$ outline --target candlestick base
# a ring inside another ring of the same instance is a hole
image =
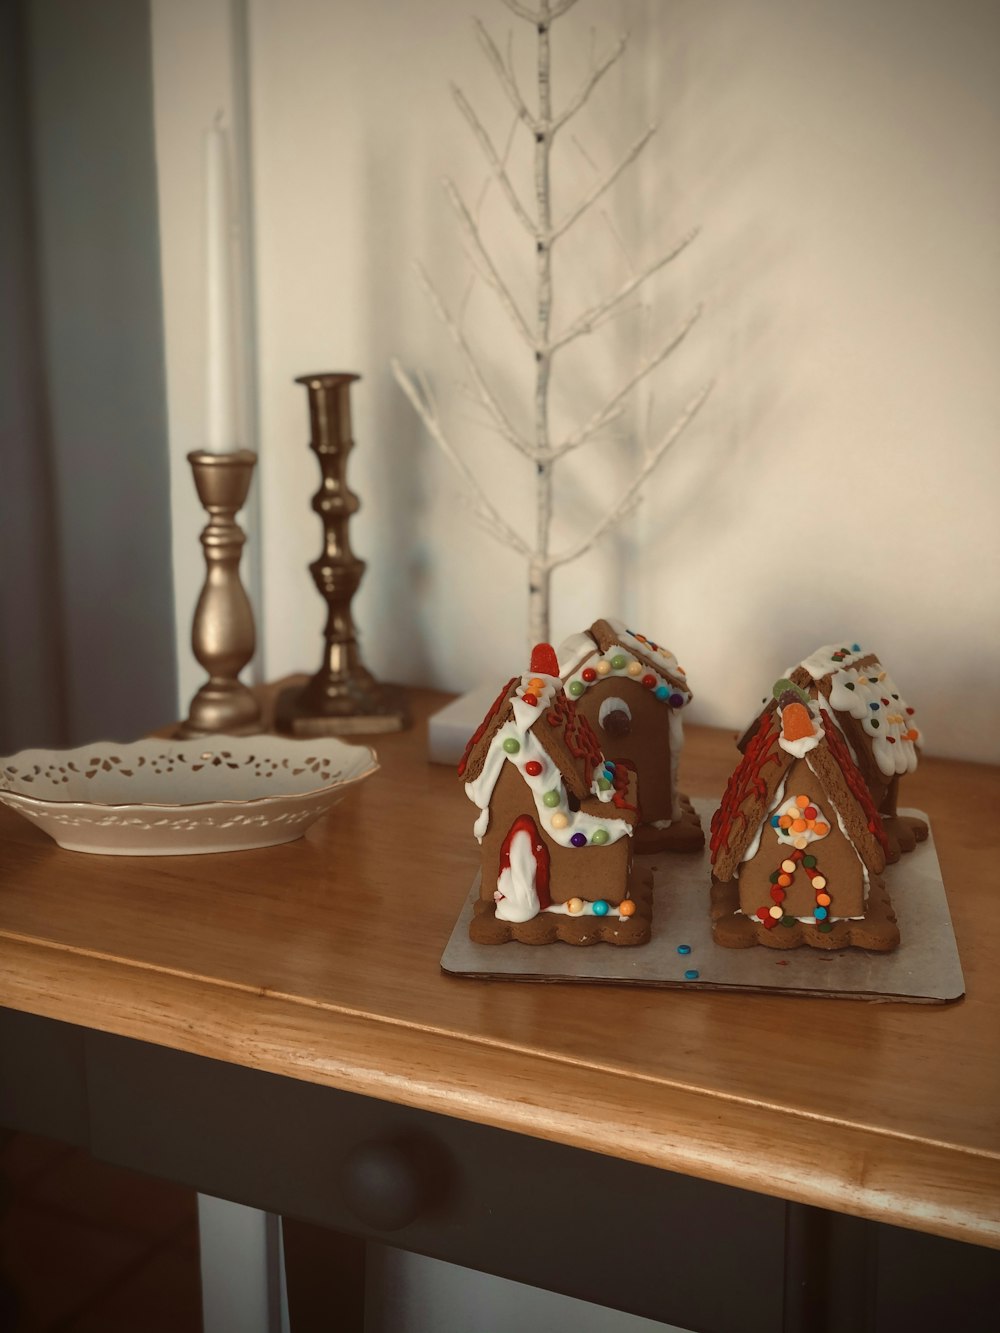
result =
[[[176,730],[176,736],[181,739],[220,734],[239,736],[259,734],[263,729],[260,705],[250,689],[237,680],[210,679],[197,691],[190,704],[188,718]]]
[[[328,681],[321,672],[303,686],[290,688],[280,694],[276,703],[274,724],[277,731],[301,737],[338,736],[387,733],[405,729],[410,723],[404,693],[399,689],[356,676],[343,680]]]

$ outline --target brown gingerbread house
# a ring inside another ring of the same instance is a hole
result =
[[[888,860],[893,861],[928,836],[925,821],[898,813],[899,780],[917,767],[921,735],[914,722],[914,709],[908,705],[876,654],[866,651],[857,643],[846,645],[830,645],[820,648],[788,673],[789,682],[823,705],[844,737],[880,814],[888,842]],[[777,701],[772,697],[739,743],[742,751],[765,720],[773,717]]]
[[[700,822],[688,798],[677,790],[677,769],[683,742],[682,711],[693,698],[683,669],[669,650],[613,619],[598,619],[587,632],[569,637],[558,649],[559,670],[566,690],[595,731],[606,755],[635,772],[638,778],[640,821],[634,844],[638,852],[699,850],[705,842]]]
[[[600,940],[620,945],[641,944],[649,938],[651,910],[649,884],[632,876],[632,836],[637,820],[635,774],[606,760],[592,728],[563,689],[552,647],[541,644],[532,655],[532,671],[507,682],[467,747],[458,769],[467,793],[480,811],[473,829],[482,849],[481,886],[469,935],[478,943],[522,942],[591,944]]]
[[[757,944],[786,949],[805,944],[822,950],[853,946],[886,952],[898,946],[899,932],[882,877],[888,844],[869,789],[826,705],[784,678],[776,687],[775,707],[765,712],[729,782],[711,826],[713,938],[722,945],[738,948]]]

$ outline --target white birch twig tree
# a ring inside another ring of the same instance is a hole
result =
[[[505,58],[482,23],[476,20],[477,38],[517,118],[534,139],[533,200],[529,203],[522,196],[475,109],[457,86],[451,87],[454,101],[470,128],[513,215],[525,231],[535,253],[534,310],[522,310],[488,250],[478,222],[451,180],[444,180],[445,193],[456,216],[476,272],[491,289],[535,361],[531,433],[519,431],[496,396],[458,320],[452,316],[427,273],[418,265],[420,284],[463,359],[471,392],[503,440],[529,460],[535,467],[535,521],[533,541],[519,533],[498,511],[450,440],[437,404],[426,393],[421,378],[406,371],[396,358],[391,362],[394,376],[430,434],[464,482],[473,512],[495,537],[529,563],[529,640],[533,643],[549,639],[552,571],[580,556],[637,504],[642,486],[697,413],[711,389],[711,382],[700,388],[662,438],[646,447],[637,474],[587,537],[563,550],[551,549],[555,463],[590,440],[619,415],[627,396],[675,350],[702,314],[698,305],[655,350],[642,358],[626,380],[586,422],[560,440],[550,430],[550,388],[556,354],[616,315],[630,295],[685,250],[698,233],[690,232],[631,275],[621,287],[558,330],[551,329],[553,301],[552,255],[555,244],[595,205],[646,146],[657,127],[650,125],[602,178],[558,219],[553,218],[551,156],[557,133],[582,109],[605,74],[622,58],[628,44],[625,36],[593,65],[588,76],[558,112],[552,106],[550,29],[578,0],[502,0],[508,9],[535,29],[537,41],[537,104],[533,111],[522,96],[509,55]]]

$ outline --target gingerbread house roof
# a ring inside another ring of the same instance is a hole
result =
[[[731,776],[720,805],[712,817],[710,845],[714,877],[724,881],[732,878],[768,818],[780,803],[785,776],[795,760],[803,759],[821,784],[836,814],[841,828],[870,872],[878,873],[884,868],[887,845],[884,831],[867,786],[839,730],[825,707],[808,702],[790,701],[787,694],[762,713],[757,728],[746,741],[742,759]],[[804,714],[809,720],[797,725]]]
[[[692,695],[684,670],[669,650],[615,620],[599,619],[584,633],[571,636],[562,643],[558,651],[559,672],[571,697],[578,698],[592,685],[615,676],[630,676],[651,690],[654,696],[675,709],[690,703]]]
[[[555,765],[572,795],[581,801],[591,793],[594,769],[604,761],[600,744],[590,724],[562,690],[561,681],[546,679],[541,690],[532,691],[528,687],[537,676],[510,679],[494,702],[480,727],[470,740],[458,768],[459,775],[467,783],[473,782],[481,775],[497,732],[516,716],[526,731],[530,731]]]
[[[845,734],[856,756],[864,777],[871,786],[880,776],[883,780],[916,769],[921,735],[913,720],[915,712],[902,697],[896,685],[875,653],[866,652],[858,643],[847,646],[828,645],[819,649],[787,673],[789,680],[826,704],[835,722]],[[743,751],[767,717],[773,717],[777,702],[772,697],[738,743]]]
[[[577,846],[583,841],[607,842],[631,832],[638,819],[634,776],[627,767],[605,760],[593,728],[564,691],[561,679],[551,671],[556,667],[556,656],[549,645],[540,645],[532,656],[532,672],[506,683],[468,745],[457,769],[469,795],[479,806],[482,813],[476,827],[478,837],[487,829],[495,784],[508,761],[514,764],[532,793],[533,801],[549,832],[558,841]]]

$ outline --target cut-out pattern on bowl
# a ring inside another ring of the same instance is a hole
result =
[[[341,798],[351,786],[378,770],[373,750],[331,738],[314,741],[265,736],[242,738],[219,736],[187,741],[146,740],[127,745],[104,742],[68,751],[27,750],[0,761],[0,800],[37,824],[65,848],[106,854],[163,855],[245,849],[278,844],[298,837]]]

